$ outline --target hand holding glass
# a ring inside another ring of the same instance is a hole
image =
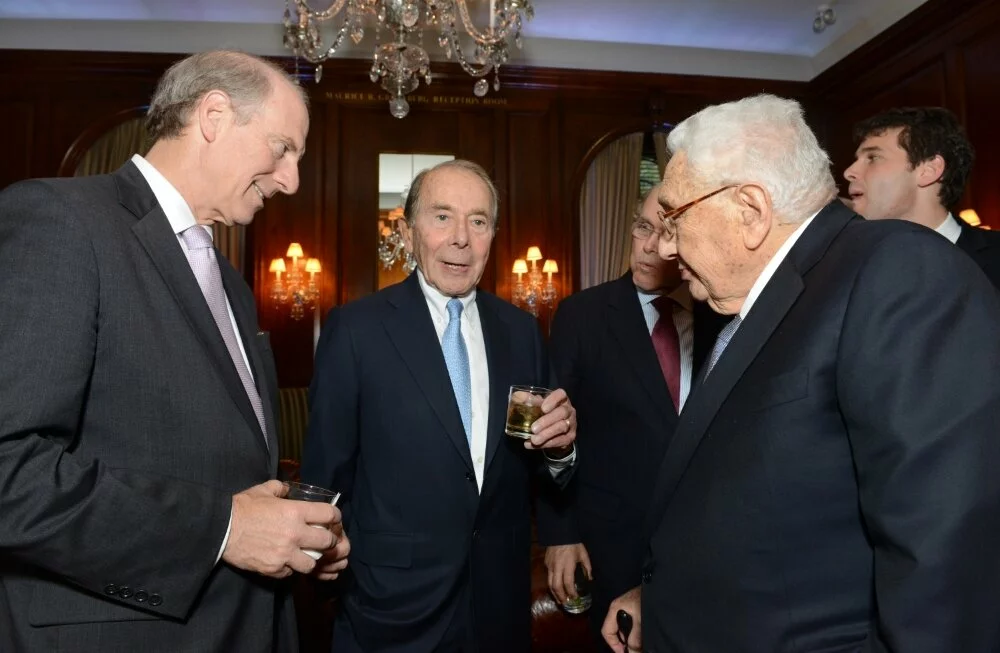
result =
[[[511,385],[510,390],[506,426],[506,433],[510,436],[527,440],[533,435],[531,428],[533,424],[542,414],[542,404],[552,390],[545,388],[523,385]]]
[[[285,496],[286,499],[303,501],[327,503],[335,506],[340,498],[340,493],[320,487],[302,483],[292,482],[284,482],[288,488],[288,492]],[[317,560],[322,556],[322,552],[310,549],[302,549],[303,553]],[[316,528],[325,528],[327,527],[317,524],[310,524]]]

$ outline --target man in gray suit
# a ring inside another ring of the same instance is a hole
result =
[[[284,500],[285,488],[276,478],[275,367],[265,334],[258,332],[253,295],[241,277],[212,246],[210,224],[247,224],[269,196],[298,189],[298,165],[308,129],[308,111],[302,92],[280,69],[252,56],[231,52],[209,52],[182,59],[164,75],[151,102],[146,126],[155,143],[145,158],[136,156],[113,174],[73,179],[32,180],[10,186],[0,198],[0,480],[0,651],[268,651],[295,647],[293,614],[279,580],[295,571],[333,578],[345,566],[348,547],[335,506]],[[302,549],[324,551],[318,563]]]

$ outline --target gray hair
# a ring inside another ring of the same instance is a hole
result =
[[[412,181],[407,195],[404,207],[404,217],[411,227],[416,214],[419,210],[419,203],[422,186],[427,176],[439,170],[455,168],[469,172],[477,176],[487,187],[491,198],[490,215],[494,232],[497,228],[499,216],[499,195],[495,185],[486,170],[478,164],[464,159],[456,159],[440,163],[430,168],[420,171]]]
[[[145,122],[149,142],[180,136],[187,125],[192,110],[204,95],[214,90],[225,92],[232,101],[238,124],[246,124],[271,94],[273,81],[277,79],[285,80],[297,90],[301,99],[308,107],[308,97],[302,87],[278,65],[256,56],[236,51],[216,50],[191,55],[173,64],[160,79],[151,99]]]
[[[731,184],[757,183],[766,188],[770,194],[774,211],[781,223],[801,222],[836,196],[836,185],[830,169],[830,159],[805,121],[799,102],[765,94],[736,101],[707,107],[679,124],[668,135],[668,148],[672,154],[684,151],[691,176],[706,186],[719,187]]]

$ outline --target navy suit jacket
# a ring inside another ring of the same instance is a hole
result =
[[[642,587],[642,633],[649,653],[723,651],[727,653],[835,652],[898,653],[984,652],[1000,650],[1000,557],[995,550],[1000,533],[1000,338],[1000,296],[969,258],[923,227],[900,221],[864,221],[836,200],[821,211],[797,241],[741,324],[717,365],[690,397],[660,469],[645,532],[651,534]]]
[[[343,618],[348,621],[357,650],[417,653],[435,649],[458,610],[475,616],[472,626],[480,652],[528,651],[530,638],[530,518],[529,483],[535,474],[548,475],[539,453],[503,433],[510,384],[547,385],[547,362],[537,323],[530,315],[487,293],[478,290],[476,300],[485,340],[489,375],[489,409],[484,483],[478,493],[470,452],[443,355],[416,273],[406,281],[331,311],[322,334],[311,392],[311,419],[303,457],[303,480],[342,491],[346,529],[352,543]],[[343,641],[334,633],[335,648]]]
[[[550,346],[553,371],[560,386],[566,389],[577,410],[580,463],[566,492],[540,492],[538,506],[538,538],[543,545],[583,543],[587,548],[594,571],[592,618],[601,622],[611,600],[638,584],[645,548],[641,528],[660,463],[679,419],[652,344],[631,272],[619,278],[582,291],[563,300],[553,320]],[[697,372],[714,343],[721,319],[702,303],[694,303],[693,373]]]

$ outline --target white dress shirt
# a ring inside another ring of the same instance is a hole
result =
[[[471,389],[471,413],[472,431],[470,441],[470,451],[478,488],[481,492],[483,483],[490,398],[489,372],[484,338],[476,298],[476,292],[474,288],[467,296],[459,297],[463,306],[461,317],[461,332],[469,357]],[[438,340],[442,341],[450,318],[447,309],[447,303],[452,297],[445,295],[427,283],[419,267],[416,272],[420,286],[426,300]],[[550,472],[555,477],[575,460],[575,448],[569,457],[559,460],[545,459]]]
[[[197,224],[190,207],[177,190],[167,179],[140,155],[134,154],[131,160],[148,183],[158,203],[163,210],[172,229],[185,255],[185,260],[188,260],[186,255],[188,248],[180,233]],[[247,369],[253,379],[253,372],[245,351],[240,332],[227,295],[226,300],[227,312],[237,339],[237,343]],[[231,513],[226,533],[216,559],[216,564],[220,560],[225,549],[230,535],[232,515]],[[212,230],[208,225],[202,225],[211,236]]]
[[[945,219],[935,230],[935,231],[949,240],[953,244],[957,244],[957,241],[961,235],[961,227],[952,214],[949,212]]]
[[[690,391],[693,373],[693,343],[694,339],[693,326],[692,300],[686,283],[682,283],[667,296],[674,300],[672,315],[673,322],[679,337],[680,363],[680,385],[678,413],[683,407]],[[653,303],[660,295],[646,292],[637,288],[637,292],[642,309],[648,331],[651,336],[656,322],[660,319],[660,315]]]

